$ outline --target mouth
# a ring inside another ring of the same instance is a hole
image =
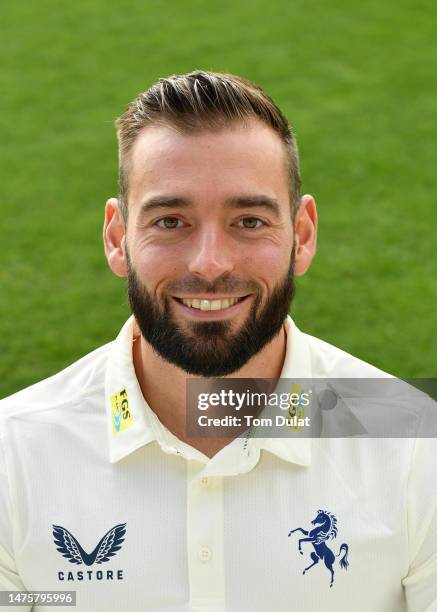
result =
[[[187,313],[197,317],[206,318],[219,318],[225,315],[232,314],[251,296],[249,295],[242,296],[215,298],[214,299],[203,297],[185,297],[183,298],[173,297],[176,303]]]

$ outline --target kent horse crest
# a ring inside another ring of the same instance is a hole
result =
[[[312,564],[307,567],[303,570],[303,575],[321,560],[323,560],[331,575],[330,587],[332,587],[334,582],[334,572],[333,565],[336,559],[343,551],[343,555],[339,561],[341,569],[347,569],[349,563],[347,559],[348,551],[348,544],[342,543],[339,552],[336,556],[326,543],[327,540],[336,538],[337,534],[337,519],[332,513],[322,510],[318,510],[317,515],[311,523],[317,527],[309,531],[299,527],[291,530],[288,535],[289,538],[294,532],[299,531],[304,535],[309,537],[299,539],[298,544],[299,553],[303,555],[302,546],[302,542],[311,542],[315,552],[311,553]]]

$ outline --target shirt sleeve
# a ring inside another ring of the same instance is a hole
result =
[[[408,573],[402,582],[405,592],[408,612],[437,612],[437,442],[436,438],[423,437],[416,440],[408,482],[407,503],[407,515],[410,556],[410,565]]]
[[[26,590],[26,589],[19,575],[15,564],[12,539],[13,535],[12,516],[10,504],[9,487],[5,457],[2,444],[2,439],[0,435],[0,591],[11,590]],[[30,610],[30,608],[25,608],[25,610]]]

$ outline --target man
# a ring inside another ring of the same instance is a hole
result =
[[[187,427],[186,390],[188,377],[212,386],[214,378],[344,378],[381,377],[383,373],[338,349],[299,331],[287,314],[294,289],[293,276],[306,273],[316,250],[317,216],[314,198],[301,195],[296,143],[285,118],[269,97],[257,86],[233,75],[199,72],[162,79],[136,98],[117,122],[120,157],[120,198],[107,200],[103,235],[106,256],[112,272],[127,279],[132,315],[114,342],[93,352],[59,374],[1,402],[0,586],[3,590],[76,591],[78,610],[305,611],[399,612],[437,610],[437,490],[435,484],[437,454],[429,439],[320,439],[190,436]],[[32,609],[49,610],[43,602]]]

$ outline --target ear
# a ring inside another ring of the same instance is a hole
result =
[[[301,200],[296,216],[295,223],[295,275],[302,275],[307,271],[316,252],[317,240],[317,212],[315,200],[311,195],[304,195]]]
[[[103,229],[103,237],[105,254],[110,268],[117,276],[124,277],[127,275],[127,269],[125,248],[126,230],[119,202],[116,198],[111,198],[106,202],[105,211],[105,217]]]

